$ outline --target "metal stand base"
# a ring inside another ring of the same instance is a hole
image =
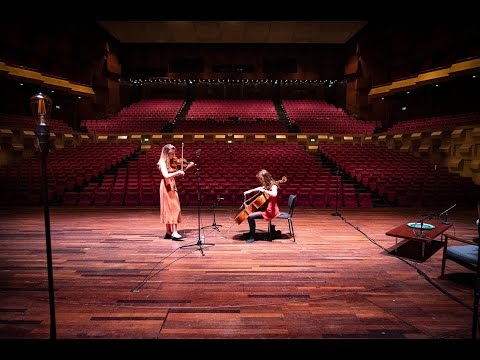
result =
[[[223,225],[217,225],[216,222],[216,208],[221,200],[223,200],[223,198],[218,198],[216,202],[214,203],[213,208],[213,221],[212,225],[203,227],[200,229],[211,228],[219,232],[220,232],[219,226],[220,227]]]
[[[204,239],[204,237],[202,235],[201,237],[197,239],[197,243],[193,244],[189,244],[181,246],[179,247],[182,248],[186,248],[192,246],[199,246],[199,250],[201,251],[203,257],[204,255],[205,257],[202,246],[214,246],[215,244],[206,243],[202,243],[202,242]]]

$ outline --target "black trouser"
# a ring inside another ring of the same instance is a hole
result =
[[[250,213],[247,219],[249,224],[250,230],[250,238],[254,238],[256,228],[256,224],[255,219],[263,219],[262,212],[258,211],[256,212]]]

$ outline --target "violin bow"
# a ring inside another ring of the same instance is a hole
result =
[[[184,146],[184,142],[182,142],[182,148],[181,161],[180,159],[181,163],[181,169],[183,172],[183,162]]]

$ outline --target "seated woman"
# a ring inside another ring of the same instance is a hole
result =
[[[263,169],[256,174],[257,179],[261,182],[262,186],[252,189],[245,191],[243,195],[247,195],[253,192],[262,192],[269,195],[266,209],[263,211],[258,211],[250,213],[247,219],[249,224],[250,232],[250,237],[247,241],[247,243],[253,243],[256,229],[255,219],[263,219],[268,222],[278,216],[280,212],[277,201],[278,188],[277,181],[275,181],[270,173],[267,170]]]

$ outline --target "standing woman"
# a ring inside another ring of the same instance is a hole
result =
[[[247,219],[249,224],[250,232],[250,237],[247,241],[247,243],[253,243],[256,228],[255,219],[259,219],[263,218],[265,221],[269,221],[273,219],[278,216],[280,212],[277,201],[277,195],[278,187],[277,183],[273,178],[271,174],[267,170],[263,169],[256,174],[257,179],[261,182],[262,186],[252,189],[245,191],[244,196],[252,192],[260,191],[269,195],[266,209],[263,211],[258,211],[250,213]]]
[[[178,193],[176,186],[175,177],[184,175],[186,171],[178,170],[172,167],[172,163],[174,160],[176,147],[171,144],[166,144],[163,148],[157,165],[163,177],[160,184],[159,194],[160,196],[160,220],[166,227],[165,239],[179,240],[183,238],[178,232],[178,225],[182,220],[180,203]],[[185,169],[185,170],[191,165],[189,164]]]

